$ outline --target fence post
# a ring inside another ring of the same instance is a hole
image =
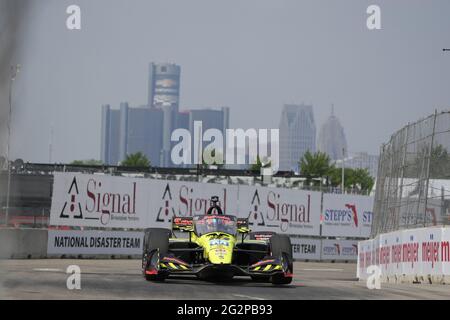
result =
[[[404,142],[403,147],[403,151],[401,169],[400,189],[399,192],[399,207],[398,205],[399,213],[399,217],[400,217],[402,205],[403,193],[403,185],[405,166],[406,159],[409,133],[409,129],[410,123],[408,123],[405,130],[406,130]],[[398,229],[398,225],[397,228],[395,229]]]
[[[433,129],[431,137],[431,142],[428,156],[428,160],[426,178],[425,197],[424,214],[423,225],[425,228],[426,224],[426,216],[428,200],[428,192],[430,175],[430,171],[431,159],[434,141],[436,127],[437,111],[438,110],[435,110],[433,124]]]

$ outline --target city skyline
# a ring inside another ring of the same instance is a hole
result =
[[[83,16],[82,30],[68,31],[63,22],[68,1],[31,3],[21,18],[21,23],[16,33],[17,50],[11,62],[22,64],[22,69],[14,84],[11,142],[11,158],[22,158],[26,161],[47,162],[51,139],[53,162],[69,162],[76,159],[97,158],[100,147],[98,136],[101,113],[98,107],[103,104],[119,105],[123,100],[136,107],[147,103],[147,66],[149,61],[170,61],[183,66],[182,85],[180,89],[183,105],[196,106],[230,106],[230,128],[277,128],[282,106],[287,103],[314,105],[316,122],[321,125],[328,115],[330,103],[335,104],[346,132],[350,153],[362,151],[377,155],[381,145],[401,126],[432,113],[436,109],[448,109],[450,96],[445,84],[450,80],[450,64],[448,55],[442,53],[442,47],[449,46],[445,35],[450,29],[450,23],[444,14],[450,7],[448,2],[438,1],[437,6],[424,7],[417,1],[379,2],[383,19],[382,30],[370,31],[365,26],[367,2],[317,3],[313,1],[258,1],[211,4],[201,0],[192,5],[181,2],[142,1],[125,16],[120,16],[126,6],[118,1],[105,2],[107,15],[114,23],[104,19],[102,2],[79,1]],[[224,17],[234,17],[233,25]],[[159,28],[169,18],[172,23]]]
[[[317,139],[317,147],[318,151],[324,152],[329,156],[331,160],[336,160],[341,159],[346,157],[348,153],[348,146],[346,138],[345,131],[340,122],[334,111],[334,105],[332,105],[330,115],[326,121],[321,125],[319,133]]]

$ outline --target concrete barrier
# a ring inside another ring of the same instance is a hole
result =
[[[429,227],[427,228],[407,229],[379,235],[373,239],[359,242],[358,246],[357,275],[358,279],[365,280],[379,272],[381,282],[392,283],[413,283],[436,284],[450,284],[450,227]],[[376,266],[372,271],[368,275],[369,267]]]
[[[3,229],[0,229],[0,259],[13,259],[36,258],[45,258],[47,255],[47,230],[43,229],[18,229],[7,228]]]

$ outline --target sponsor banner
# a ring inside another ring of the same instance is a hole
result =
[[[147,211],[149,214],[149,226],[170,226],[173,216],[190,216],[206,214],[210,206],[210,200],[212,196],[218,196],[220,201],[220,205],[224,214],[238,215],[238,202],[237,198],[238,192],[238,186],[234,185],[211,184],[203,183],[178,181],[156,180],[147,180],[148,193],[152,195]]]
[[[93,175],[74,173],[54,173],[54,179],[52,199],[50,214],[50,224],[54,225],[128,228],[141,228],[148,225],[147,218],[147,203],[149,196],[144,185],[145,180],[122,177],[118,177],[103,175]]]
[[[91,230],[87,231],[79,230],[48,230],[48,237],[47,254],[80,254],[87,255],[94,254],[117,255],[138,255],[142,254],[144,232],[109,231],[97,231]]]
[[[382,276],[400,276],[404,275],[409,276],[450,276],[450,228],[432,227],[398,231],[386,234],[379,235],[377,239],[359,242],[359,246],[360,250],[358,262],[358,277],[364,280],[367,276],[366,270],[369,265],[375,264],[380,267]],[[369,253],[371,241],[372,251],[373,252]]]
[[[293,253],[293,258],[297,260],[320,260],[321,243],[320,239],[296,238],[290,237]]]
[[[422,270],[422,265],[419,260],[421,253],[420,251],[421,247],[421,229],[414,229],[410,230],[402,230],[402,254],[403,270],[404,274],[408,275],[421,274]]]
[[[442,268],[443,274],[448,275],[450,275],[450,228],[442,228],[442,233],[441,250],[441,254]]]
[[[421,274],[432,275],[436,275],[443,274],[443,263],[439,263],[444,261],[443,249],[445,245],[443,241],[443,229],[438,227],[434,228],[426,228],[420,230],[421,261],[422,267]]]
[[[219,195],[222,209],[225,214],[237,214],[237,186],[176,181],[121,177],[102,175],[91,175],[75,173],[55,173],[50,218],[50,225],[81,226],[104,228],[135,228],[158,227],[170,227],[173,216],[187,216],[205,214],[210,205],[210,196]]]
[[[357,272],[357,277],[361,279],[366,279],[368,275],[367,273],[367,269],[372,263],[372,252],[373,248],[374,240],[365,240],[367,241],[362,241],[358,242],[358,249]]]
[[[326,239],[328,240],[322,240],[322,260],[357,260],[358,254],[358,242],[354,240],[332,240]]]
[[[287,189],[252,186],[239,186],[239,215],[244,218],[248,218],[250,228],[255,231],[273,231],[279,233],[298,235],[320,235],[320,215],[321,193],[301,190],[293,190]]]
[[[383,274],[389,275],[394,274],[401,274],[403,270],[402,253],[402,231],[399,231],[380,235],[379,246],[379,265]]]
[[[373,214],[373,197],[354,195],[332,194],[323,194],[322,232],[322,236],[345,237],[369,237],[371,229]]]

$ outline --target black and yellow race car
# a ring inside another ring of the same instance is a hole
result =
[[[293,276],[293,260],[291,243],[289,237],[271,232],[250,232],[247,219],[223,214],[217,197],[211,197],[211,206],[205,215],[201,215],[190,217],[174,217],[172,223],[172,230],[160,228],[149,228],[145,230],[142,263],[143,274],[148,281],[164,281],[168,276],[183,275],[195,275],[201,279],[222,280],[228,280],[235,276],[249,276],[255,281],[266,281],[275,284],[290,284]],[[189,237],[176,237],[182,232],[187,232]]]

